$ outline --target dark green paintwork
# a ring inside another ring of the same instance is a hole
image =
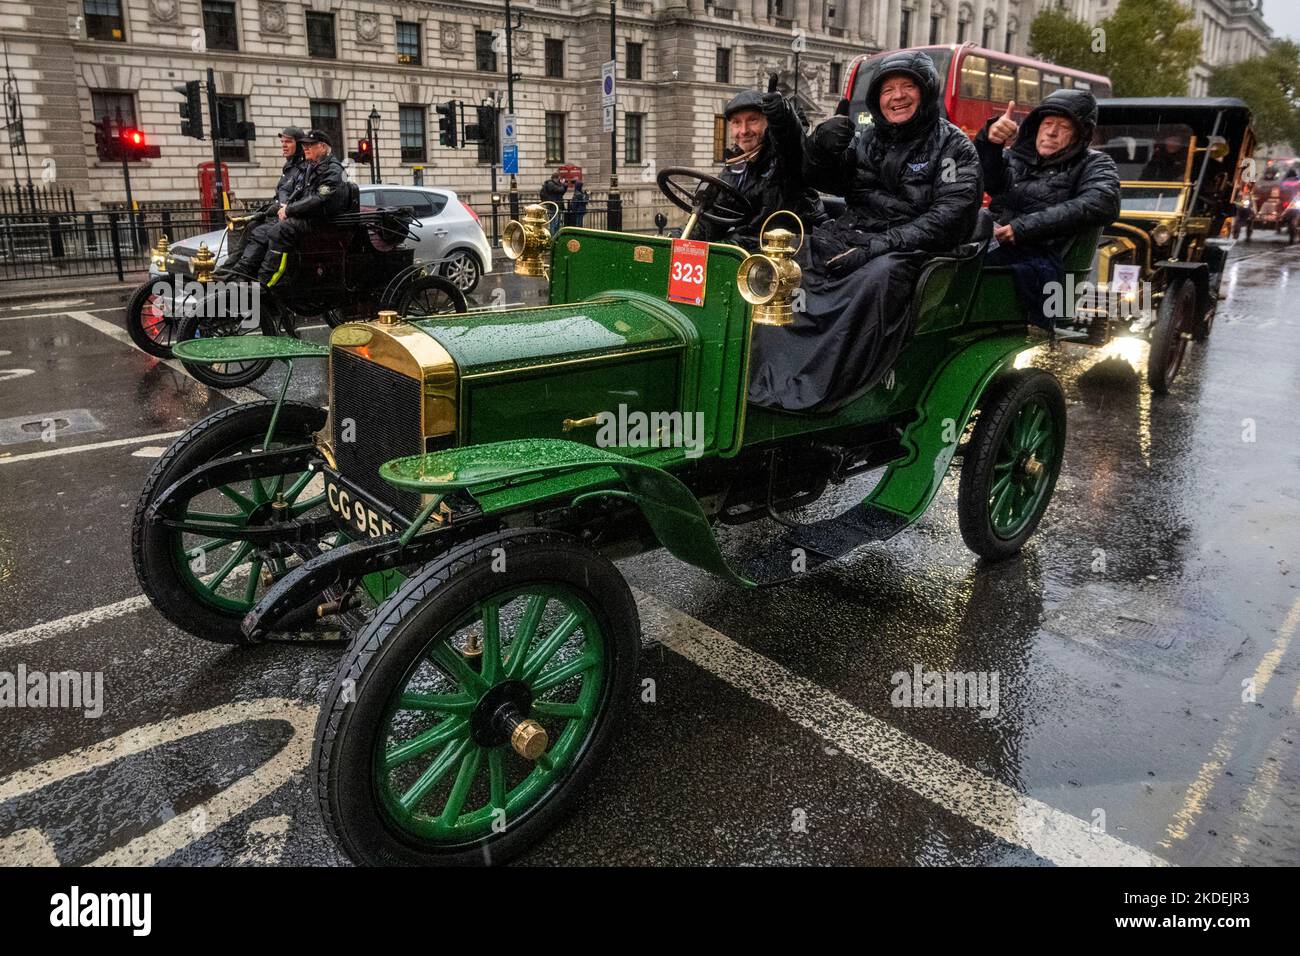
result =
[[[205,364],[214,364],[271,359],[292,360],[290,359],[329,357],[329,347],[325,344],[315,344],[287,336],[233,335],[193,339],[176,343],[172,349],[174,356],[184,361]]]

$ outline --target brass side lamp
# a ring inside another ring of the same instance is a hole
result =
[[[793,297],[801,282],[802,270],[794,258],[802,246],[804,238],[803,224],[794,213],[779,209],[766,219],[761,230],[760,252],[750,255],[741,263],[737,275],[737,283],[741,296],[754,307],[752,317],[755,324],[778,326],[785,326],[793,323]],[[782,228],[766,229],[772,217],[782,214],[789,215],[799,223],[800,232],[797,245],[794,232]]]
[[[551,237],[547,224],[553,216],[547,212],[546,206],[553,206],[558,214],[558,205],[548,202],[526,206],[521,220],[511,220],[504,229],[501,242],[505,255],[514,262],[515,275],[534,277],[541,277],[547,275],[548,265],[545,257],[551,246]]]

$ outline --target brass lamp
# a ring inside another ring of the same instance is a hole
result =
[[[514,261],[515,275],[534,277],[546,276],[548,265],[544,257],[551,247],[551,236],[546,226],[552,216],[545,207],[554,203],[542,203],[527,206],[521,220],[511,220],[504,229],[501,241],[503,250],[508,258]]]
[[[208,247],[206,242],[201,242],[198,250],[191,261],[191,265],[195,272],[195,279],[201,283],[206,283],[212,279],[212,273],[216,265],[216,258]]]
[[[755,324],[785,326],[793,323],[793,294],[801,284],[802,270],[794,258],[803,242],[803,229],[801,221],[799,242],[796,246],[794,233],[784,228],[766,229],[769,216],[761,231],[760,253],[751,254],[741,263],[737,275],[737,283],[741,296],[754,307],[752,317]],[[784,213],[798,220],[793,213],[779,211],[772,216]]]
[[[172,258],[169,252],[169,240],[165,234],[160,236],[156,244],[151,251],[150,259],[152,268],[157,272],[166,273]]]

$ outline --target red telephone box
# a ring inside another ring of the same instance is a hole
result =
[[[216,189],[215,163],[209,161],[198,164],[198,182],[200,195],[203,208],[222,208],[221,198]],[[222,182],[226,194],[233,200],[234,193],[227,164],[223,162],[220,169]]]
[[[565,164],[558,167],[557,172],[568,188],[572,189],[575,182],[583,180],[583,171],[581,166],[573,164]]]

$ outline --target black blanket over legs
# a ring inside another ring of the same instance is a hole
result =
[[[923,254],[891,252],[879,255],[841,278],[832,278],[808,266],[804,251],[798,257],[804,269],[804,309],[795,311],[793,324],[784,327],[754,326],[748,399],[757,405],[794,411],[831,412],[864,393],[881,379],[895,361],[910,332],[910,306],[924,259]]]

